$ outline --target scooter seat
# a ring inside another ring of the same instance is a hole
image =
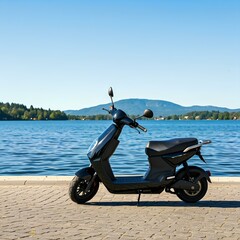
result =
[[[168,154],[177,152],[181,152],[188,147],[193,145],[198,144],[198,140],[195,138],[175,138],[177,139],[173,139],[165,141],[149,141],[145,149],[146,154],[150,157],[152,156],[156,156]]]

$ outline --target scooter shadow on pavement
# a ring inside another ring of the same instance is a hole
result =
[[[214,201],[216,200],[211,201],[205,200],[207,201],[203,201],[195,203],[186,203],[179,201],[141,201],[138,206],[137,202],[132,201],[118,202],[91,202],[85,203],[86,205],[93,206],[106,206],[106,207],[110,206],[114,207],[123,206],[128,206],[149,207],[194,207],[215,208],[240,208],[240,201],[228,200]]]

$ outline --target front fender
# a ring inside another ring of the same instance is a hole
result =
[[[75,173],[75,175],[82,179],[89,181],[90,181],[90,180],[95,172],[95,171],[92,167],[89,167],[81,169]]]
[[[189,166],[189,171],[192,172],[198,173],[199,175],[195,180],[194,182],[197,183],[200,179],[205,178],[211,183],[211,182],[208,172],[207,172],[201,168],[199,167],[193,166]],[[186,174],[186,170],[183,168],[179,170],[176,175],[176,179],[182,179],[185,174]]]

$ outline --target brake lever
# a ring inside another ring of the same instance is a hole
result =
[[[131,128],[135,130],[140,134],[142,133],[135,127],[130,125]]]
[[[135,129],[140,135],[141,133],[136,127]]]

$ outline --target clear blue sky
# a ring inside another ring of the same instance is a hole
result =
[[[143,98],[168,100],[185,106],[196,105],[214,105],[232,108],[240,108],[240,0],[164,0],[152,1],[144,0],[98,1],[44,0],[38,1],[0,0],[0,102],[12,102],[21,103],[30,106],[64,110],[71,109],[78,109],[109,102],[107,91],[109,85],[113,87],[115,94],[115,100],[127,98]]]

